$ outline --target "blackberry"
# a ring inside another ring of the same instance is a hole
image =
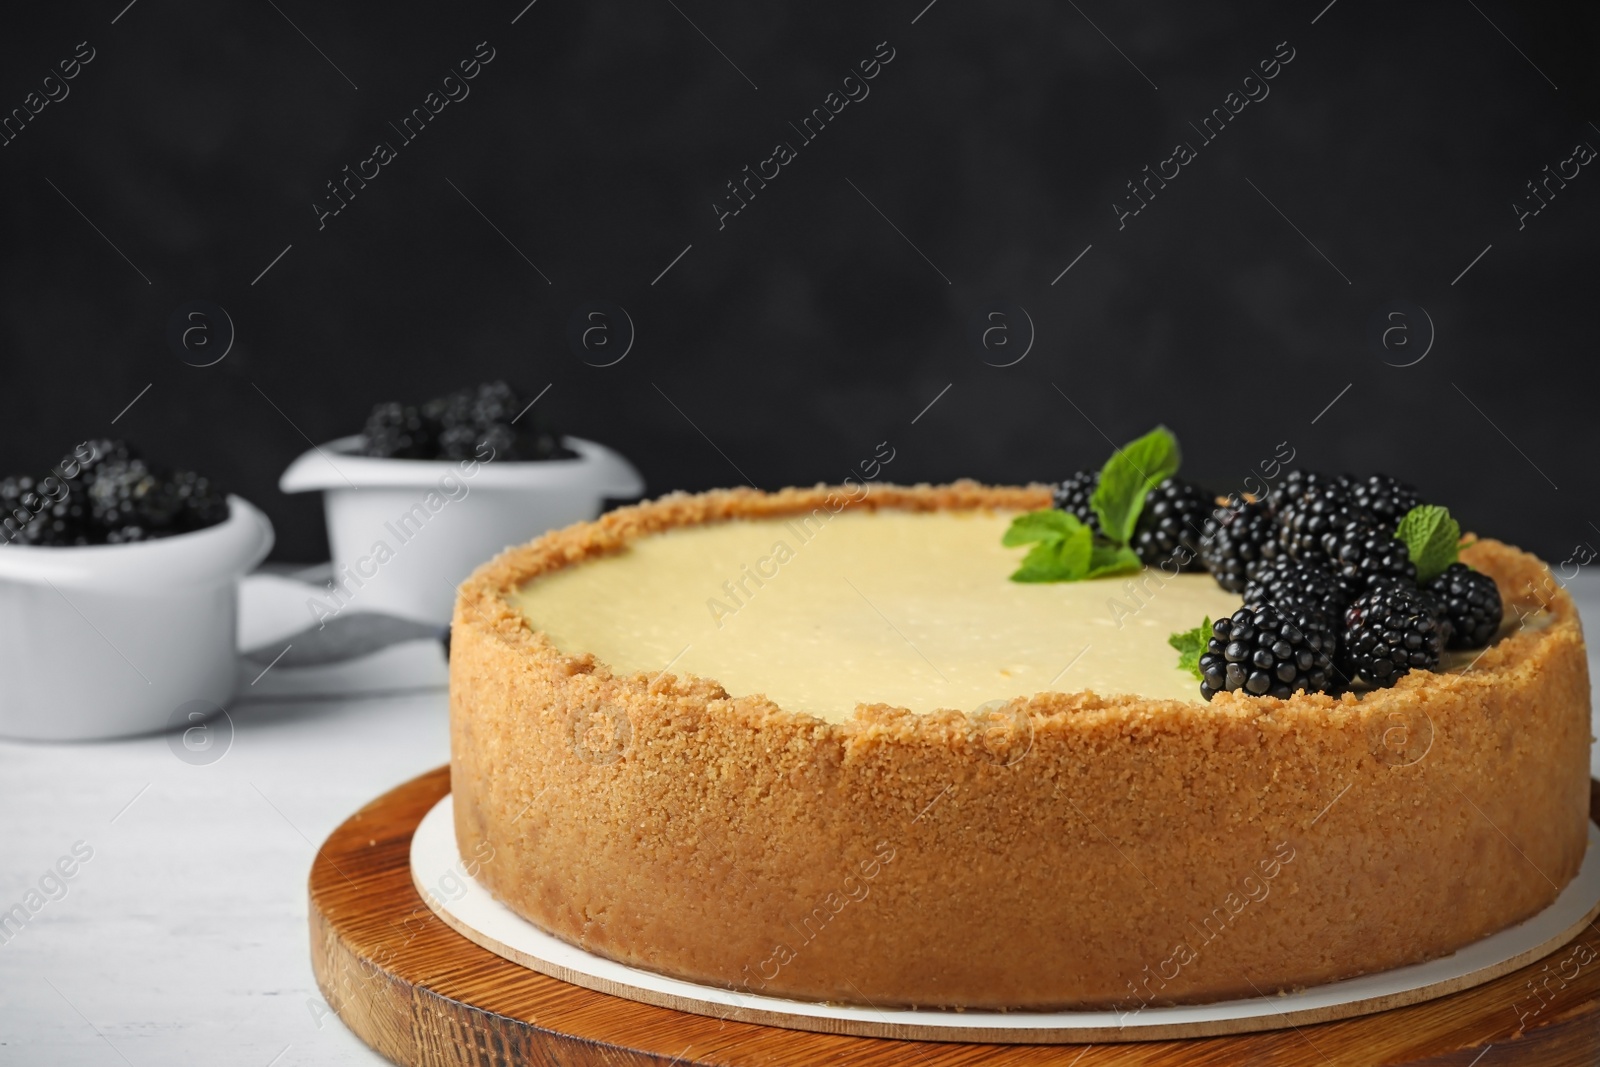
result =
[[[1415,583],[1417,572],[1405,543],[1394,536],[1394,524],[1363,516],[1324,538],[1324,549],[1338,575],[1353,595],[1364,591],[1374,579],[1382,577]]]
[[[1301,689],[1310,692],[1327,690],[1333,682],[1332,655],[1335,642],[1332,629],[1318,612],[1295,605],[1246,604],[1229,618],[1217,620],[1199,665],[1203,677],[1200,692],[1207,701],[1220,691],[1242,691],[1250,695],[1288,698]]]
[[[1478,648],[1486,646],[1498,630],[1503,618],[1503,604],[1496,584],[1492,578],[1457,561],[1423,587],[1437,599],[1443,618],[1449,622],[1452,632],[1446,643],[1448,648]]]
[[[530,428],[518,436],[517,458],[524,461],[533,460],[576,459],[579,454],[565,446],[557,435],[545,430]]]
[[[377,405],[367,423],[367,455],[401,458],[459,460],[488,457],[498,461],[531,461],[574,457],[576,453],[564,447],[556,436],[538,428],[532,418],[515,426],[531,404],[503,381],[495,381],[446,393],[415,408],[393,403]],[[480,455],[486,445],[494,451],[487,457]]]
[[[522,443],[512,426],[501,424],[488,426],[474,442],[473,447],[475,453],[481,444],[491,449],[490,455],[499,460],[518,460],[547,457],[525,455]]]
[[[1079,471],[1055,487],[1053,494],[1053,507],[1074,516],[1097,533],[1101,530],[1090,500],[1098,484],[1098,472]]]
[[[141,459],[108,462],[98,467],[89,490],[89,505],[94,522],[108,532],[131,526],[138,526],[148,531],[163,530],[174,525],[184,508],[184,500],[164,469],[154,468]]]
[[[475,390],[464,388],[434,398],[421,405],[420,412],[423,420],[438,432],[461,427],[471,427],[475,425],[472,410]]]
[[[1318,559],[1327,557],[1325,542],[1329,534],[1336,534],[1358,517],[1348,492],[1329,482],[1306,490],[1297,497],[1284,502],[1277,512],[1280,546],[1291,556],[1298,559]]]
[[[1454,625],[1447,612],[1443,600],[1434,592],[1425,586],[1418,585],[1415,581],[1391,574],[1379,574],[1371,577],[1365,588],[1355,591],[1359,593],[1384,588],[1398,587],[1414,593],[1421,598],[1438,623],[1441,648],[1449,648],[1454,635]],[[1355,599],[1354,593],[1351,599]]]
[[[1325,563],[1281,558],[1257,570],[1243,588],[1243,597],[1246,603],[1282,604],[1292,603],[1302,604],[1317,611],[1328,625],[1336,629],[1343,619],[1351,597],[1349,591]]]
[[[439,430],[436,458],[451,460],[463,460],[475,456],[480,443],[487,436],[477,426],[467,423],[447,426]],[[494,454],[496,459],[503,458],[498,447]]]
[[[210,479],[191,471],[174,471],[138,458],[138,452],[120,440],[103,439],[86,442],[38,481],[25,476],[0,479],[0,539],[41,546],[63,546],[142,541],[203,528],[225,521],[230,513],[225,494]]]
[[[1432,603],[1417,590],[1397,581],[1379,585],[1356,598],[1346,613],[1341,653],[1349,668],[1375,687],[1391,686],[1412,669],[1430,670],[1438,665],[1443,645],[1439,622]]]
[[[46,506],[22,532],[25,543],[54,546],[71,546],[95,543],[98,533],[93,522],[86,491],[81,484],[66,483],[64,494],[57,492],[56,499],[46,501]]]
[[[1264,501],[1246,501],[1236,495],[1230,495],[1224,505],[1217,507],[1206,521],[1200,544],[1201,561],[1221,587],[1232,592],[1241,592],[1247,582],[1257,571],[1280,556],[1276,528]]]
[[[472,420],[479,426],[508,425],[521,414],[526,403],[508,383],[499,380],[479,385],[471,402],[470,411]]]
[[[171,486],[182,502],[182,508],[175,524],[184,531],[196,530],[225,522],[229,515],[229,507],[225,493],[208,478],[193,471],[181,470],[170,474]]]
[[[1140,512],[1132,542],[1135,552],[1146,566],[1165,568],[1170,562],[1180,571],[1200,571],[1199,549],[1205,523],[1215,505],[1215,497],[1192,483],[1173,476],[1165,479],[1150,491]]]
[[[76,462],[78,468],[74,480],[86,487],[100,467],[114,463],[125,463],[140,458],[140,453],[135,447],[120,439],[91,439],[74,449],[71,459]],[[62,466],[61,470],[66,471],[68,467]]]
[[[415,407],[390,402],[374,405],[363,430],[364,442],[363,454],[379,458],[430,458],[435,444],[420,411]]]
[[[1278,484],[1268,491],[1264,499],[1267,506],[1268,513],[1276,517],[1287,503],[1298,500],[1308,494],[1316,492],[1334,483],[1335,479],[1321,472],[1299,469],[1287,471]]]
[[[7,542],[28,543],[28,528],[36,523],[38,514],[45,505],[44,499],[37,491],[32,478],[24,475],[8,477],[0,481],[0,532]]]
[[[1362,479],[1346,475],[1341,481],[1356,509],[1392,528],[1413,508],[1424,502],[1417,488],[1386,474],[1378,473]]]

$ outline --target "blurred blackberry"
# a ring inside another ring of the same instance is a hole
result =
[[[502,424],[489,426],[482,435],[475,448],[480,444],[492,450],[488,454],[499,460],[509,460],[538,459],[547,457],[534,455],[524,455],[523,441],[512,426]]]
[[[1451,564],[1444,572],[1427,583],[1424,589],[1437,599],[1442,613],[1453,631],[1445,644],[1453,648],[1480,648],[1486,646],[1498,630],[1503,618],[1503,603],[1496,584],[1492,578],[1459,562]]]
[[[478,427],[470,423],[453,425],[440,429],[437,436],[437,454],[427,457],[451,460],[462,460],[474,457],[480,441],[484,436]]]
[[[1215,506],[1215,497],[1194,484],[1173,476],[1165,479],[1149,492],[1137,521],[1131,546],[1147,567],[1164,567],[1171,562],[1180,571],[1195,571],[1203,569],[1198,554],[1206,520]]]
[[[430,458],[434,443],[428,426],[418,408],[393,402],[376,404],[368,418],[363,431],[364,440],[363,455],[381,458],[402,458],[415,459]]]
[[[138,526],[153,536],[172,527],[184,510],[185,500],[167,471],[152,467],[141,459],[107,462],[98,467],[89,490],[89,503],[92,520],[109,534],[127,527]]]
[[[1340,480],[1356,509],[1392,529],[1413,508],[1423,503],[1420,493],[1416,488],[1387,474],[1377,473],[1363,479],[1355,476],[1342,476]]]
[[[518,458],[522,460],[545,460],[578,458],[578,453],[564,445],[558,436],[550,432],[540,429],[530,428],[519,434]]]
[[[1264,501],[1246,501],[1235,493],[1222,505],[1214,509],[1205,524],[1200,545],[1201,562],[1221,587],[1232,592],[1241,592],[1254,573],[1280,556],[1276,528]]]
[[[1313,493],[1335,483],[1335,479],[1321,472],[1299,469],[1294,469],[1284,473],[1281,481],[1269,490],[1264,498],[1269,515],[1277,516],[1286,504],[1298,500],[1309,493]]]
[[[224,522],[229,517],[229,507],[224,492],[205,476],[192,471],[180,470],[170,474],[170,484],[182,502],[181,511],[174,524],[183,531],[197,530]]]
[[[1432,603],[1415,589],[1395,582],[1378,585],[1355,599],[1346,612],[1341,654],[1350,669],[1376,687],[1391,686],[1412,669],[1431,670],[1438,665],[1443,645],[1439,622]]]
[[[428,457],[451,460],[488,459],[499,461],[531,461],[572,457],[577,454],[566,449],[554,435],[539,429],[532,418],[516,425],[531,404],[503,381],[495,381],[475,387],[458,390],[430,401],[421,407],[421,416],[437,437],[437,451]]]
[[[1298,496],[1283,503],[1276,513],[1280,545],[1288,555],[1298,559],[1322,559],[1328,557],[1325,542],[1330,534],[1336,534],[1353,521],[1358,514],[1348,493],[1330,481],[1307,488]]]
[[[469,388],[463,388],[436,397],[424,403],[420,408],[421,417],[438,432],[457,427],[470,427],[474,425],[473,406],[475,391]]]
[[[1303,604],[1320,613],[1324,621],[1335,631],[1343,618],[1351,598],[1350,592],[1324,562],[1279,558],[1257,570],[1242,589],[1245,603],[1270,604]]]
[[[1324,548],[1337,573],[1354,595],[1363,592],[1376,578],[1385,577],[1415,584],[1417,573],[1405,543],[1393,535],[1394,524],[1367,516],[1361,516],[1324,539]]]
[[[24,543],[54,546],[72,546],[96,543],[99,533],[93,521],[86,490],[78,480],[62,483],[57,479],[53,496],[46,496],[45,506],[22,531]]]
[[[1325,691],[1333,684],[1332,655],[1335,642],[1332,630],[1321,614],[1298,605],[1280,606],[1248,603],[1229,618],[1217,620],[1199,665],[1203,677],[1200,692],[1208,701],[1219,691],[1241,691],[1250,695],[1288,698],[1298,691]]]
[[[521,414],[526,403],[508,383],[498,380],[478,386],[470,408],[473,421],[480,426],[508,425]]]
[[[79,470],[75,480],[87,484],[101,466],[113,463],[123,463],[140,458],[139,450],[120,439],[90,439],[73,451],[73,458],[77,461]]]
[[[37,514],[44,506],[43,498],[37,492],[32,478],[24,475],[7,477],[0,480],[0,533],[7,542],[27,543],[25,530],[36,521]]]
[[[1055,487],[1052,506],[1074,516],[1097,533],[1101,532],[1097,517],[1090,502],[1098,483],[1098,472],[1079,471]]]

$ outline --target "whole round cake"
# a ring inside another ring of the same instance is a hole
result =
[[[1489,539],[1460,548],[1461,594],[1373,578],[1338,624],[1304,598],[1319,587],[1268,558],[1245,560],[1240,575],[1279,589],[1271,603],[1182,566],[1126,569],[1102,534],[1119,516],[1102,508],[1091,555],[1062,491],[961,484],[733,491],[669,496],[543,536],[484,565],[462,586],[453,621],[451,684],[452,782],[457,842],[493,895],[541,929],[623,963],[744,992],[884,1006],[1039,1009],[1142,1006],[1274,993],[1440,956],[1539,912],[1575,876],[1586,849],[1590,685],[1577,610],[1537,558]],[[1470,575],[1487,575],[1500,595],[1480,649],[1447,650],[1489,613],[1470,604]],[[1040,566],[1081,574],[1097,565],[1115,576],[1083,581],[1037,580]],[[1443,597],[1434,616],[1405,607],[1423,596]],[[1225,541],[1209,526],[1202,554]],[[1017,543],[1036,547],[1018,571]]]

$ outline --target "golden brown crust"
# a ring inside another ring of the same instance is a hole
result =
[[[1587,837],[1589,710],[1587,663],[1575,607],[1536,558],[1494,541],[1476,542],[1462,556],[1499,583],[1509,614],[1542,609],[1459,674],[1413,673],[1393,688],[1357,695],[1298,694],[1287,700],[1220,694],[1211,704],[1042,693],[981,722],[954,710],[923,715],[877,705],[833,724],[691,677],[617,674],[591,656],[563,655],[504,599],[530,577],[617,549],[637,537],[681,525],[849,507],[948,509],[1048,507],[1047,487],[995,488],[966,483],[674,495],[549,534],[486,563],[462,587],[455,613],[451,676],[452,775],[458,840],[464,856],[485,857],[478,877],[513,910],[567,941],[633,965],[758,993],[888,1005],[1045,1008],[1195,1001],[1306,985],[1441,955],[1542,910],[1577,872]]]

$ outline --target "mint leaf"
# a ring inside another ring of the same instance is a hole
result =
[[[1086,578],[1095,578],[1136,572],[1143,568],[1142,562],[1132,549],[1125,546],[1113,546],[1102,544],[1095,544],[1092,549],[1088,570]]]
[[[1168,643],[1179,652],[1178,668],[1192,673],[1197,680],[1204,680],[1198,665],[1198,659],[1205,651],[1212,632],[1212,620],[1207,616],[1201,625],[1193,630],[1171,634],[1168,639]]]
[[[1113,454],[1102,469],[1091,502],[1106,537],[1116,544],[1125,545],[1130,539],[1148,492],[1163,480],[1178,471],[1181,455],[1176,437],[1162,425],[1132,442]]]
[[[1458,560],[1461,533],[1459,524],[1444,507],[1435,505],[1419,505],[1407,513],[1400,521],[1395,536],[1406,544],[1410,558],[1417,569],[1418,584],[1429,582]]]
[[[1014,581],[1027,582],[1075,581],[1087,577],[1093,550],[1091,530],[1080,523],[1071,534],[1054,536],[1039,541],[1029,550],[1018,570],[1009,577]]]
[[[1015,547],[1028,543],[1075,536],[1078,529],[1086,529],[1077,517],[1056,509],[1045,509],[1024,514],[1014,519],[1002,537],[1002,546]]]

